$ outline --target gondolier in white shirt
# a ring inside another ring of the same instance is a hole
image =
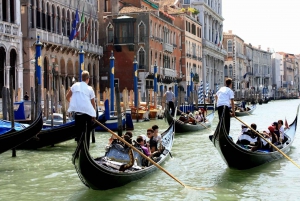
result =
[[[68,110],[68,112],[74,112],[75,114],[75,118],[76,136],[75,140],[79,142],[80,139],[82,135],[86,132],[87,132],[87,137],[88,147],[89,145],[89,141],[92,122],[92,120],[94,120],[96,116],[96,112],[95,107],[96,109],[95,100],[95,95],[94,91],[92,87],[88,85],[89,81],[89,72],[87,71],[83,71],[81,75],[82,81],[80,82],[76,82],[76,83],[72,85],[71,89],[67,92],[66,99],[70,104]]]
[[[234,93],[231,88],[232,88],[232,80],[231,78],[227,78],[225,82],[226,86],[221,87],[216,94],[217,107],[219,118],[219,120],[221,120],[223,109],[225,109],[224,114],[225,127],[227,132],[227,134],[229,134],[230,128],[230,116],[235,116],[235,112],[234,109],[232,109],[232,113],[230,114],[231,110],[230,112],[231,108],[235,108],[234,107]]]
[[[164,97],[166,97],[166,102],[168,103],[168,107],[169,111],[170,109],[172,110],[171,115],[174,116],[175,110],[174,104],[175,96],[173,92],[172,93],[172,89],[173,88],[169,87],[169,90],[165,92]]]

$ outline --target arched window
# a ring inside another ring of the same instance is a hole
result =
[[[56,14],[57,18],[56,23],[56,33],[59,34],[60,34],[60,21],[61,17],[60,14],[59,7],[57,7],[57,14],[56,12],[57,16]]]
[[[98,28],[98,24],[99,23],[95,22],[95,34],[94,32],[95,36],[95,45],[98,45],[98,36],[97,32]]]
[[[233,71],[231,63],[229,66],[229,77],[232,77],[233,75]]]
[[[66,33],[69,38],[70,34],[70,31],[71,33],[70,26],[70,12],[68,9],[67,14],[67,19],[66,20],[67,24],[67,28],[66,26],[67,30],[67,33]]]
[[[228,67],[229,66],[225,65],[224,70],[224,76],[227,77],[228,77]]]
[[[66,36],[66,32],[65,21],[65,17],[66,17],[65,13],[65,9],[62,9],[62,18],[61,16],[62,22],[62,33],[65,37]]]
[[[32,0],[30,2],[30,9],[29,10],[30,14],[29,12],[30,18],[30,27],[33,28],[34,28],[34,9],[33,11],[34,1]]]
[[[52,23],[52,32],[55,33],[56,33],[56,28],[55,24],[56,16],[55,7],[56,6],[52,5],[52,18],[53,16]]]
[[[114,28],[112,24],[109,24],[107,28],[107,34],[108,38],[107,36],[108,41],[106,42],[110,43],[113,43],[114,41]]]
[[[42,2],[42,20],[41,25],[43,30],[46,30],[46,13],[45,4],[43,0]]]
[[[228,52],[232,52],[232,40],[228,40],[227,43],[227,50]]]
[[[139,42],[145,42],[145,27],[144,23],[140,23],[139,26]]]
[[[37,28],[39,28],[40,30],[41,26],[40,11],[40,7],[39,0],[36,0],[36,18]]]
[[[10,21],[13,23],[15,23],[15,1],[14,0],[10,0]]]
[[[51,14],[50,16],[51,11],[51,7],[48,1],[47,3],[46,10],[47,8],[46,13],[47,11],[46,15],[47,13],[46,18],[46,23],[47,21],[46,26],[47,24],[46,28],[49,33],[51,30]]]
[[[138,57],[139,61],[138,59],[139,69],[145,69],[145,52],[143,48],[140,48],[139,52],[138,53],[139,56]]]

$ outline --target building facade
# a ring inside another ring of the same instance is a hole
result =
[[[141,0],[117,2],[113,0],[100,3],[105,7],[103,12],[99,11],[103,19],[101,26],[106,28],[101,30],[101,35],[108,37],[103,37],[101,41],[104,46],[103,71],[101,71],[101,78],[100,80],[101,86],[109,87],[109,58],[111,50],[114,50],[115,64],[115,82],[119,83],[120,91],[126,87],[129,91],[133,89],[133,64],[135,55],[138,63],[138,76],[139,78],[138,87],[141,91],[142,97],[146,97],[146,89],[153,89],[154,77],[154,66],[157,65],[158,79],[158,91],[163,87],[162,93],[169,87],[174,87],[180,74],[180,69],[181,47],[180,43],[181,29],[174,25],[174,17],[170,16],[171,7],[164,7],[155,2]]]
[[[246,57],[245,55],[244,40],[242,39],[238,36],[234,34],[233,34],[231,30],[230,29],[228,33],[224,32],[223,35],[224,38],[223,43],[224,49],[228,50],[227,51],[227,56],[225,60],[224,72],[224,76],[232,78],[233,82],[233,86],[232,88],[235,92],[235,97],[238,98],[244,97],[244,94],[245,90],[249,89],[249,83],[247,78]]]
[[[213,1],[209,0],[182,0],[181,4],[185,7],[193,7],[199,11],[199,14],[197,15],[202,26],[201,32],[202,38],[202,62],[203,66],[202,73],[202,80],[204,83],[208,83],[208,88],[215,91],[220,86],[224,86],[224,76],[225,56],[227,56],[227,52],[222,48],[223,32],[223,23],[224,19],[222,16],[222,0],[217,0]]]
[[[21,100],[23,96],[23,49],[22,42],[21,21],[21,17],[20,0],[1,0],[0,3],[0,90],[3,86],[8,87],[12,78],[13,88],[16,90],[20,89]],[[2,93],[0,95],[2,98]]]
[[[29,61],[35,58],[35,43],[38,34],[42,44],[42,89],[53,90],[59,95],[60,85],[63,84],[67,89],[76,80],[79,78],[79,57],[78,52],[82,45],[84,52],[84,69],[89,71],[90,75],[90,83],[97,91],[99,88],[99,59],[103,54],[103,50],[99,43],[98,1],[93,0],[87,1],[82,0],[76,1],[72,1],[54,0],[21,0],[21,19],[23,38],[23,47],[22,52],[25,61]],[[35,66],[35,62],[24,62],[24,90],[28,91],[34,86]],[[72,30],[72,25],[77,11],[79,20],[76,27],[78,34],[71,42],[69,38]],[[78,28],[81,22],[80,29]]]

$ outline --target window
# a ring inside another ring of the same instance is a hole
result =
[[[232,52],[232,40],[228,40],[227,43],[227,50],[228,52]]]
[[[115,22],[114,31],[114,43],[117,44],[123,44],[134,43],[134,22],[137,20],[133,18],[120,19],[116,18],[118,19],[113,19],[114,24]]]
[[[231,63],[229,66],[229,77],[232,77],[233,75],[233,71]]]
[[[145,42],[145,27],[144,23],[140,23],[139,28],[139,42]]]
[[[228,77],[228,67],[229,66],[225,65],[224,70],[224,76],[227,77]]]
[[[138,59],[139,69],[145,69],[145,52],[143,48],[141,48],[138,53],[139,57],[138,55],[139,61]]]
[[[190,4],[190,0],[184,0],[184,4]]]
[[[114,42],[113,37],[114,39],[114,30],[112,24],[109,24],[107,28],[107,34],[108,38],[107,36],[108,41],[106,42],[110,43],[113,43]]]

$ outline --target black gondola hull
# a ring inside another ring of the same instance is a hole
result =
[[[279,159],[284,157],[280,152],[276,151],[270,152],[253,152],[243,148],[232,141],[232,140],[226,132],[223,119],[219,123],[213,136],[211,140],[221,156],[229,168],[242,170],[251,168]],[[286,131],[285,135],[288,136],[288,141],[284,145],[284,147],[280,150],[284,153],[290,152],[289,151],[293,141],[296,130],[297,124],[297,115],[294,121],[290,126],[290,130]],[[297,113],[298,115],[298,110]]]
[[[187,123],[184,123],[178,120],[173,118],[170,113],[166,109],[164,113],[165,114],[165,118],[166,118],[169,125],[171,125],[174,121],[175,131],[176,133],[180,133],[189,132],[197,131],[201,130],[206,129],[209,127],[210,127],[214,117],[214,111],[206,117],[208,120],[208,122],[204,123],[202,122],[195,125]],[[179,114],[180,116],[180,113]]]
[[[129,172],[121,172],[117,170],[112,169],[103,165],[99,165],[90,155],[85,140],[82,140],[78,145],[76,150],[73,156],[73,161],[74,165],[79,177],[85,185],[95,190],[104,190],[119,187],[127,184],[133,181],[138,180],[147,175],[151,173],[157,169],[157,167],[153,165],[140,170]],[[172,146],[174,138],[174,127],[172,124],[167,131],[171,133],[170,141],[167,142],[171,143],[169,148],[165,155],[163,155],[161,159],[158,163],[160,166],[169,156],[169,152]]]
[[[39,114],[39,115],[33,123],[29,126],[19,131],[11,131],[7,133],[0,135],[0,153],[2,153],[8,150],[12,149],[25,142],[34,136],[38,133],[39,133],[42,128],[43,124],[42,113]]]

